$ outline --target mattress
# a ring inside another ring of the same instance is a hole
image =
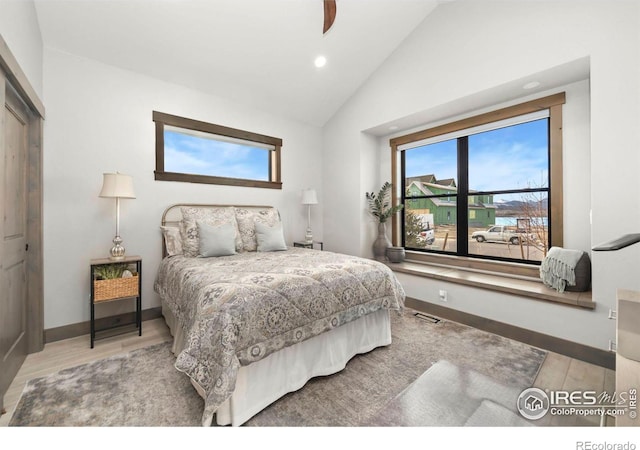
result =
[[[378,347],[389,345],[392,341],[389,310],[380,310],[327,332],[274,353],[265,358],[250,365],[241,367],[238,372],[234,393],[217,409],[214,420],[217,425],[226,425],[239,426],[287,393],[300,389],[313,377],[331,375],[345,368],[349,360],[355,355],[368,352]],[[182,350],[184,343],[184,332],[169,309],[163,305],[163,315],[174,337],[173,350],[176,355]],[[204,399],[205,394],[204,390],[192,380],[194,387]]]

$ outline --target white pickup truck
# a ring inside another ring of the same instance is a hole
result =
[[[420,237],[426,245],[432,245],[435,240],[435,231],[432,227],[433,222],[434,224],[433,214],[417,214],[417,216],[420,220],[422,224],[422,229],[420,233]]]
[[[508,242],[515,245],[519,245],[521,238],[525,241],[531,239],[532,236],[516,230],[511,227],[500,225],[495,225],[486,230],[472,232],[471,238],[476,240],[479,243],[487,241],[496,242]]]
[[[431,245],[434,243],[435,239],[435,234],[434,229],[428,227],[423,229],[420,233],[420,237],[423,239],[425,244],[427,245]]]

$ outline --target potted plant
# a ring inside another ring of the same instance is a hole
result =
[[[385,260],[388,248],[393,247],[387,236],[386,231],[386,224],[387,220],[398,212],[403,208],[403,204],[392,205],[391,191],[392,187],[391,182],[385,182],[377,194],[373,192],[367,192],[366,196],[368,203],[369,211],[373,216],[377,218],[378,224],[378,236],[373,245],[373,251],[375,259],[380,260]]]
[[[128,265],[124,263],[120,264],[107,264],[95,266],[94,271],[97,280],[102,280],[115,279],[124,277],[131,276],[131,271],[128,275],[124,273],[128,270]]]

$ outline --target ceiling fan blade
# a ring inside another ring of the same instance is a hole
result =
[[[334,22],[336,15],[336,0],[324,0],[324,18],[323,35],[330,29]]]

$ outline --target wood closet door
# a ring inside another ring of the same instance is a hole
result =
[[[0,240],[0,404],[5,393],[22,364],[27,354],[27,283],[26,255],[27,251],[27,178],[28,132],[29,116],[26,108],[8,84],[0,71],[0,100],[3,107],[0,119],[0,160],[2,164],[0,173]]]

